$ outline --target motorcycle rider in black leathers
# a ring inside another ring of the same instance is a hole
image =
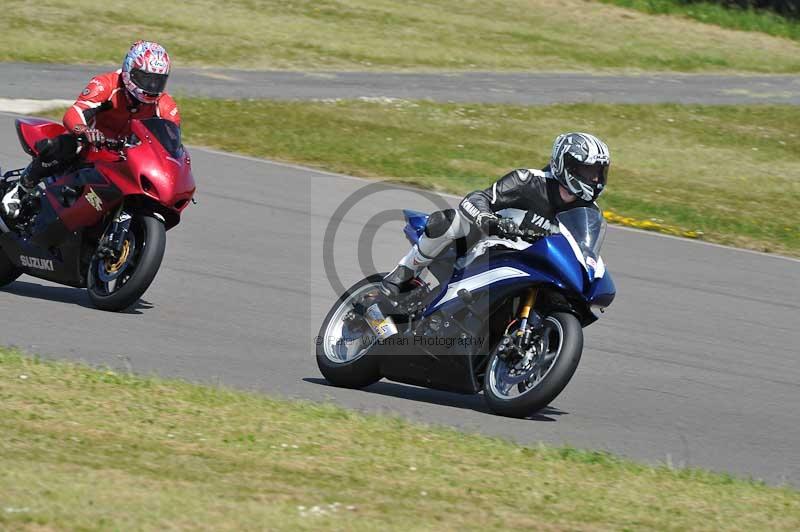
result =
[[[458,208],[434,212],[429,216],[423,236],[400,261],[397,267],[383,279],[381,289],[388,298],[394,299],[413,290],[416,277],[455,239],[466,238],[468,245],[476,242],[484,235],[513,239],[521,230],[512,219],[499,217],[496,212],[509,208],[528,211],[525,224],[543,236],[557,231],[556,213],[578,207],[598,208],[594,201],[605,188],[610,161],[610,153],[606,144],[596,137],[586,133],[573,132],[560,135],[555,140],[549,165],[542,170],[518,169],[508,173],[488,188],[470,193],[463,199]]]

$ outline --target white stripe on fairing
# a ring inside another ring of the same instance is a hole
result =
[[[583,253],[574,237],[563,224],[559,224],[559,227],[562,233],[566,238],[576,257],[585,269],[588,269]],[[597,262],[597,266],[594,270],[594,279],[600,278],[604,276],[606,269],[602,257],[598,256]]]
[[[567,240],[574,254],[584,268],[587,268],[587,266],[582,252],[577,242],[571,233],[563,224],[559,223],[559,228],[562,234]]]
[[[598,256],[597,264],[597,268],[595,269],[594,278],[596,279],[601,278],[604,276],[605,272],[606,271],[604,262],[602,258],[603,257]]]
[[[470,291],[507,279],[522,277],[529,277],[526,272],[510,267],[500,267],[467,278],[449,285],[447,291],[442,299],[435,305],[438,307],[456,297],[459,290],[464,289]]]

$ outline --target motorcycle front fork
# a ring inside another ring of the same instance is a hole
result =
[[[526,296],[521,311],[519,319],[521,320],[517,335],[520,339],[520,347],[528,345],[530,340],[531,328],[528,327],[529,322],[531,322],[531,312],[535,304],[538,293],[537,288],[531,287]],[[534,320],[538,319],[538,315],[534,312]],[[538,325],[538,323],[534,323],[534,327]]]
[[[505,337],[502,341],[499,350],[504,358],[511,356],[521,356],[527,360],[532,354],[530,350],[533,332],[541,325],[541,318],[537,312],[533,310],[537,299],[538,291],[537,287],[531,287],[523,297],[521,309],[518,317],[510,323],[507,328]],[[509,329],[518,321],[519,325],[513,333],[509,334]]]
[[[110,258],[115,260],[118,258],[130,227],[132,217],[120,206],[109,228],[104,235],[95,254],[100,258]]]

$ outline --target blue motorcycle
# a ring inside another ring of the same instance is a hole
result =
[[[325,318],[317,338],[316,360],[323,375],[332,385],[359,389],[383,379],[465,394],[483,393],[492,412],[513,417],[527,417],[547,406],[567,386],[579,363],[583,347],[583,328],[594,322],[615,297],[615,285],[599,253],[607,226],[600,210],[580,207],[557,214],[558,227],[548,236],[532,236],[528,212],[511,209],[498,213],[516,220],[521,231],[512,238],[485,237],[466,250],[463,242],[456,241],[428,268],[430,280],[422,281],[406,302],[390,302],[378,290],[384,274],[372,275],[355,284],[340,297]],[[405,233],[412,245],[421,237],[427,221],[427,214],[405,210]]]

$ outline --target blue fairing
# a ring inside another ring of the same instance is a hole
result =
[[[428,307],[426,315],[438,310],[454,311],[461,302],[456,295],[459,289],[466,288],[476,296],[485,291],[491,291],[493,296],[501,296],[510,288],[533,284],[548,284],[579,297],[589,304],[609,305],[614,296],[614,284],[608,272],[601,278],[590,281],[588,272],[578,260],[567,240],[562,235],[554,235],[538,241],[524,250],[518,252],[504,253],[487,261],[477,261],[463,270],[457,270],[449,281],[443,285],[439,296]]]
[[[591,286],[589,293],[588,302],[592,305],[597,305],[603,307],[609,306],[614,299],[616,291],[616,289],[611,275],[607,270],[603,277],[594,280]]]
[[[615,285],[608,271],[601,278],[595,278],[593,269],[587,270],[577,258],[568,240],[559,233],[539,240],[524,250],[501,253],[479,258],[464,269],[456,269],[449,280],[442,283],[439,295],[427,306],[426,315],[441,310],[454,312],[463,304],[456,294],[463,287],[476,296],[490,290],[492,296],[501,297],[526,285],[550,285],[581,299],[588,305],[608,306],[615,297]],[[412,244],[416,244],[424,232],[428,215],[419,211],[403,210],[407,223],[404,229],[405,235]]]
[[[555,235],[540,240],[527,249],[520,253],[526,262],[531,262],[539,269],[547,272],[553,277],[560,281],[559,285],[574,293],[583,294],[587,286],[588,280],[588,275],[583,267],[577,260],[567,240],[562,235]]]
[[[539,283],[552,284],[566,289],[560,280],[520,260],[522,253],[513,253],[471,265],[463,270],[456,270],[450,280],[441,286],[441,293],[428,307],[425,313],[427,315],[441,309],[456,311],[455,307],[463,305],[457,295],[458,290],[464,288],[476,295],[488,290],[495,294],[499,294],[507,288],[526,284]],[[497,274],[496,279],[485,279],[487,275]],[[474,286],[478,284],[483,286]]]
[[[404,209],[403,213],[406,219],[407,223],[404,230],[406,237],[412,245],[417,243],[417,242],[424,232],[428,218],[428,214],[418,211]]]

